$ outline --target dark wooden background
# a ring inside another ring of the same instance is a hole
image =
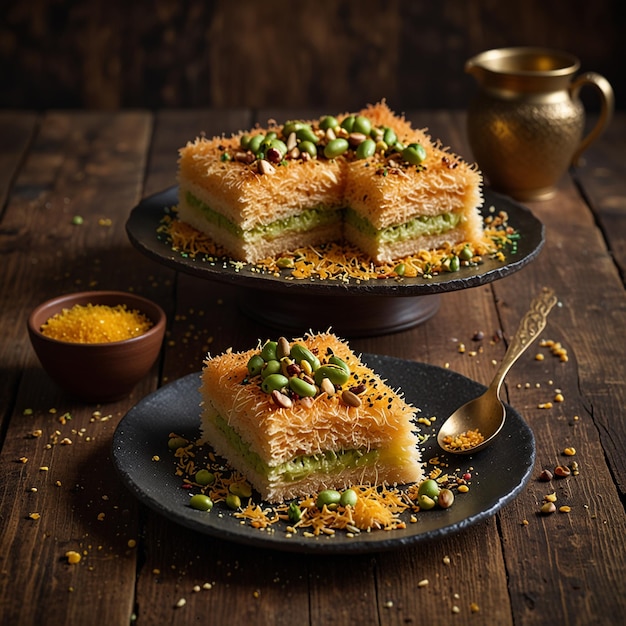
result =
[[[619,0],[305,0],[1,0],[0,5],[0,108],[69,108],[114,109],[125,107],[167,108],[190,107],[324,107],[333,111],[353,110],[384,97],[395,110],[466,106],[473,89],[473,80],[462,72],[465,59],[485,49],[513,45],[542,45],[567,50],[581,58],[581,71],[594,70],[606,76],[615,88],[618,107],[626,108],[626,91],[624,39],[626,35],[626,2]],[[589,107],[595,107],[594,97],[587,97]]]

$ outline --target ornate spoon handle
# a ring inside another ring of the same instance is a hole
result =
[[[545,288],[532,302],[529,309],[522,319],[501,363],[491,385],[499,392],[501,384],[509,369],[521,355],[533,342],[541,331],[545,328],[548,314],[556,303],[557,298],[552,289]]]

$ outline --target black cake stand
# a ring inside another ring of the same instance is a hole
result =
[[[508,276],[521,269],[538,255],[544,243],[544,226],[527,208],[507,197],[486,189],[483,210],[486,216],[493,206],[497,214],[501,209],[508,213],[510,223],[520,235],[516,250],[506,252],[506,261],[485,258],[481,264],[428,278],[410,278],[356,281],[293,279],[287,270],[279,276],[259,272],[257,267],[232,262],[228,259],[204,259],[185,256],[172,249],[170,245],[157,231],[165,215],[178,201],[178,188],[173,187],[144,199],[131,212],[125,228],[130,240],[137,249],[152,259],[173,269],[205,279],[234,285],[237,289],[239,306],[244,314],[284,333],[300,335],[308,331],[332,330],[339,335],[346,337],[373,336],[404,330],[430,319],[438,311],[441,296],[448,292],[483,285]]]

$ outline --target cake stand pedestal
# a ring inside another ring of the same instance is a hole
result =
[[[440,298],[439,294],[408,297],[365,295],[307,295],[300,293],[275,293],[254,289],[244,289],[238,291],[238,302],[240,310],[247,316],[270,327],[292,335],[302,335],[309,331],[322,332],[331,329],[334,333],[347,338],[375,336],[405,330],[422,323],[435,315],[440,305]]]

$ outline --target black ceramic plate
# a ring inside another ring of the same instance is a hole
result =
[[[259,273],[254,267],[219,261],[213,262],[185,257],[172,250],[167,242],[157,237],[157,229],[166,212],[178,203],[177,188],[173,187],[145,199],[132,210],[126,225],[127,233],[134,246],[149,257],[176,270],[205,278],[234,284],[243,287],[299,295],[356,295],[373,294],[383,296],[417,296],[442,293],[480,285],[505,277],[519,270],[537,256],[544,242],[544,226],[526,207],[504,196],[485,189],[483,211],[486,215],[492,205],[497,211],[504,210],[509,214],[509,222],[521,235],[516,253],[508,253],[505,263],[486,258],[481,265],[462,269],[457,273],[439,275],[430,279],[418,278],[406,278],[401,281],[389,280],[350,281],[346,283],[339,280],[295,280],[288,278],[287,272],[283,277]]]
[[[189,492],[181,488],[181,479],[174,474],[174,461],[167,447],[169,432],[175,432],[193,440],[199,436],[199,373],[194,373],[167,385],[140,401],[120,422],[113,439],[113,460],[124,482],[140,501],[163,516],[187,528],[222,539],[262,547],[306,553],[359,553],[383,551],[455,533],[493,515],[521,491],[529,479],[535,461],[535,444],[532,432],[520,415],[507,405],[507,419],[499,437],[490,447],[471,457],[448,458],[437,445],[434,433],[422,446],[423,461],[435,456],[450,463],[449,471],[472,469],[471,490],[466,494],[459,494],[452,508],[427,511],[419,514],[417,523],[407,523],[407,529],[363,533],[351,539],[340,532],[331,537],[306,538],[300,534],[287,537],[281,522],[273,533],[263,532],[241,523],[231,512],[218,502],[208,514],[188,507]],[[408,402],[421,409],[424,416],[436,416],[441,420],[461,404],[484,391],[485,387],[457,373],[431,365],[375,355],[363,355],[363,359],[395,388],[401,387]],[[152,460],[156,454],[160,461]]]

